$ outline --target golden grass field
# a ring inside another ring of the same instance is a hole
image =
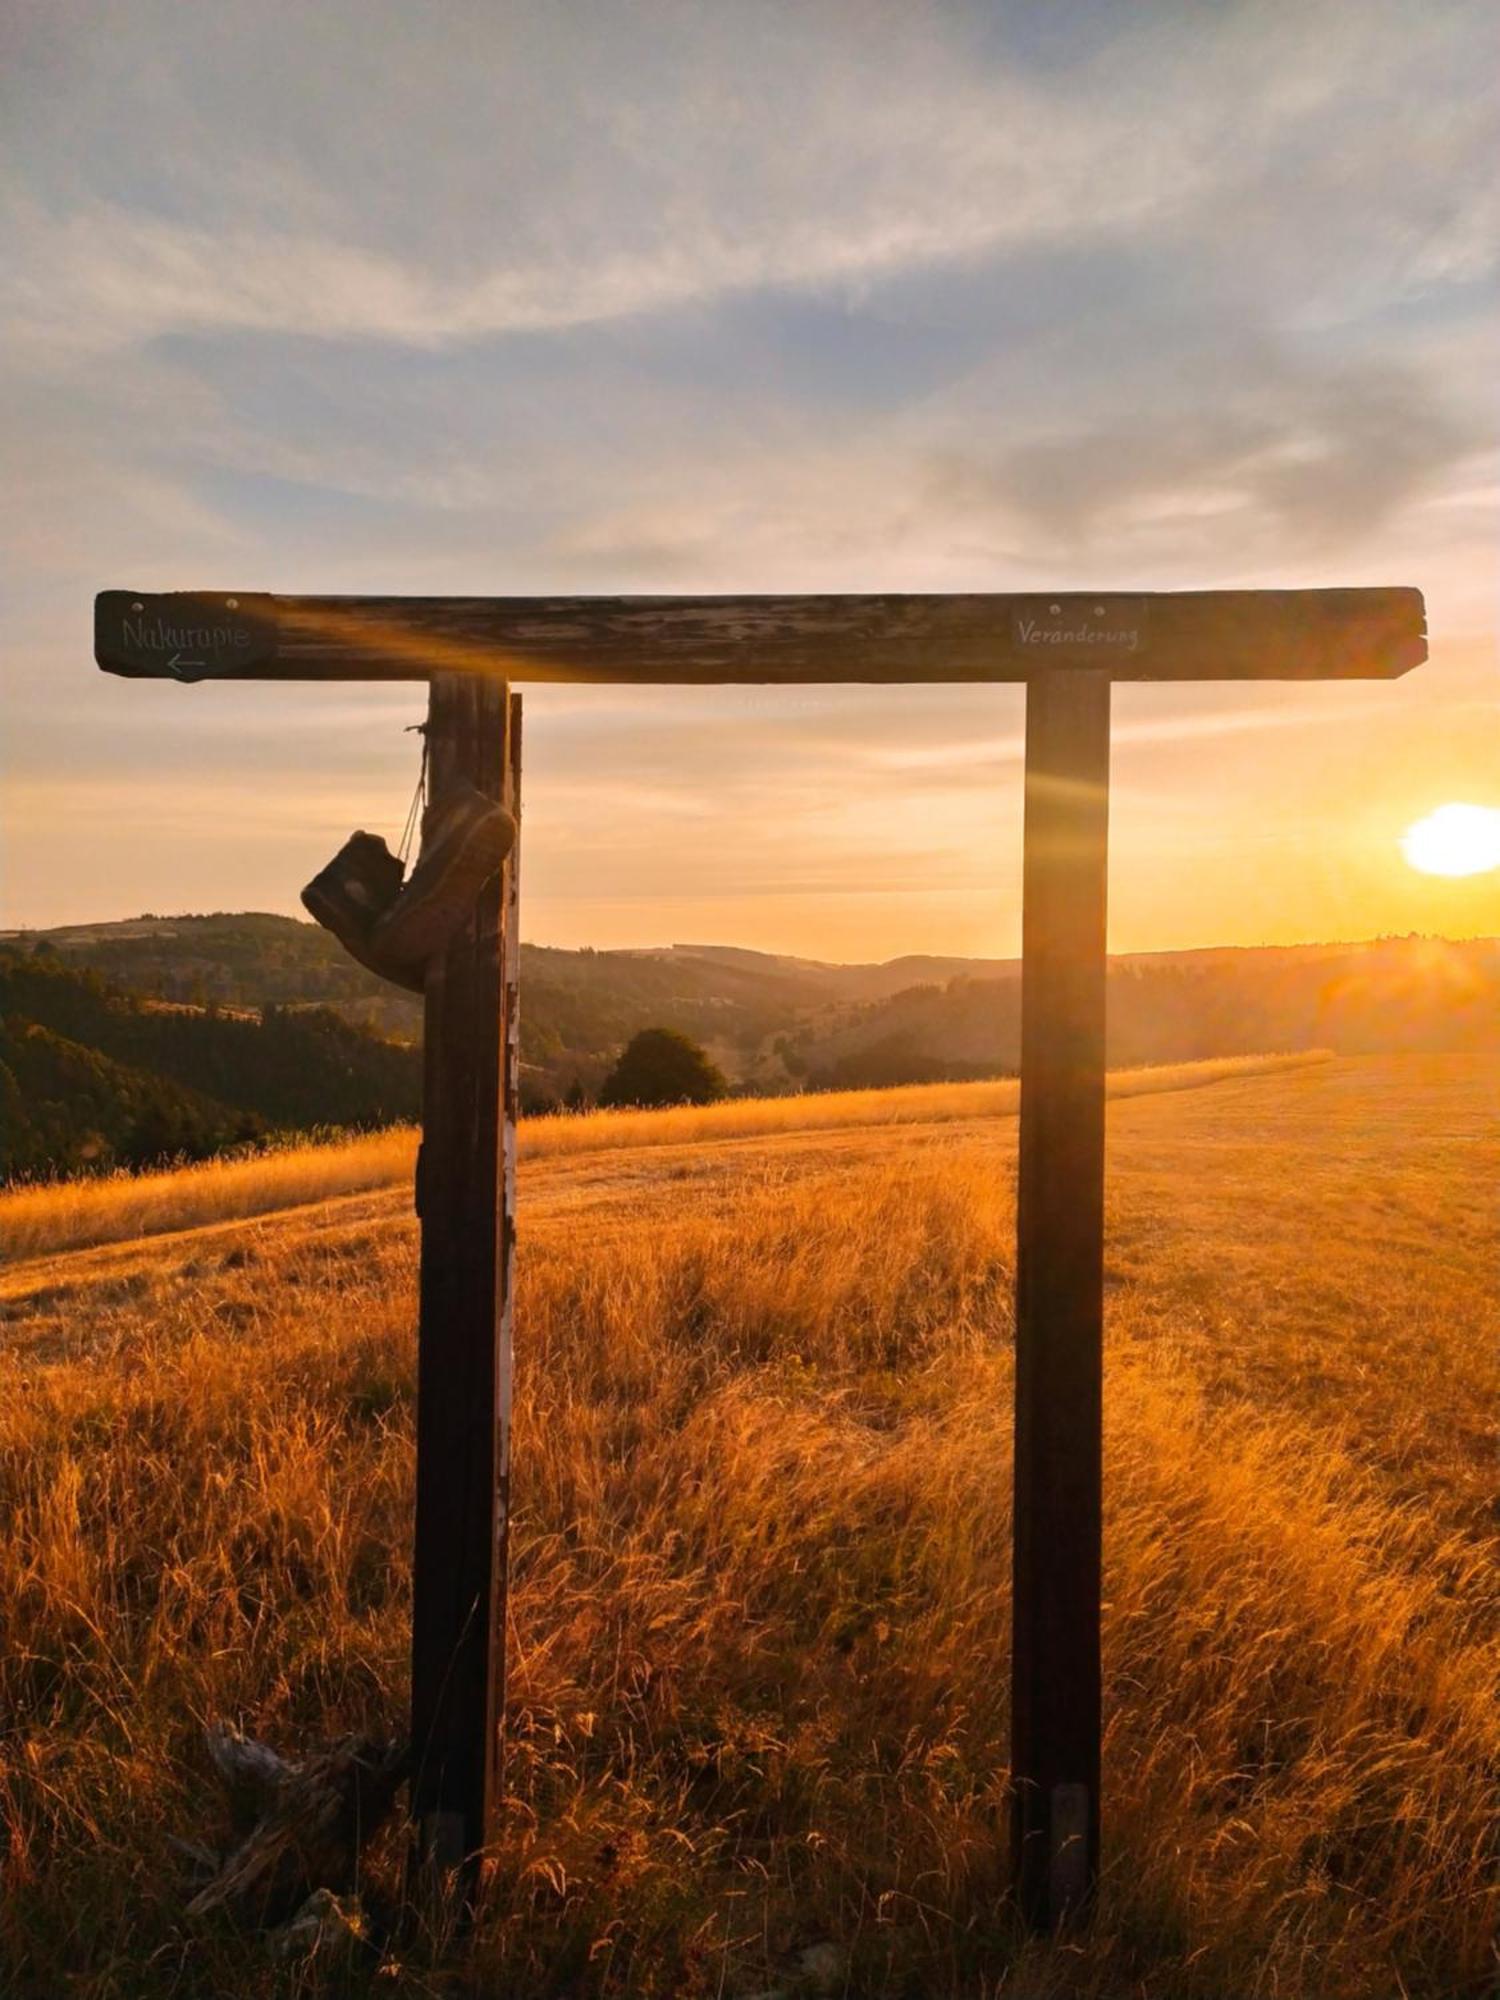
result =
[[[475,1937],[419,1930],[378,1960],[290,1969],[223,1921],[191,1925],[169,1836],[213,1831],[202,1725],[228,1717],[291,1753],[403,1721],[409,1600],[415,1231],[404,1187],[370,1188],[284,1155],[286,1213],[213,1220],[192,1172],[137,1225],[176,1232],[23,1258],[1,1270],[0,1809],[8,1837],[0,1909],[0,1992],[22,1996],[241,1996],[291,1993],[793,1995],[807,1946],[835,1944],[833,1993],[1313,2000],[1493,1994],[1499,1893],[1495,1403],[1500,1356],[1500,1060],[1403,1057],[1231,1072],[1204,1088],[1119,1096],[1111,1107],[1107,1334],[1105,1879],[1092,1928],[1046,1944],[1021,1940],[1004,1901],[1014,1120],[1004,1105],[818,1128],[616,1129],[620,1141],[523,1161],[508,1797]],[[394,1830],[371,1853],[363,1893],[374,1910],[398,1879]]]
[[[220,1159],[188,1169],[140,1174],[117,1174],[0,1189],[0,1263],[280,1209],[411,1180],[418,1138],[416,1127],[394,1127],[374,1134],[317,1144],[275,1146],[248,1157]],[[732,1100],[663,1110],[618,1109],[522,1120],[518,1129],[518,1156],[528,1159],[869,1126],[946,1123],[1017,1114],[1020,1088],[1015,1078],[998,1080]],[[1146,1094],[1325,1060],[1325,1051],[1227,1058],[1111,1072],[1110,1096]]]

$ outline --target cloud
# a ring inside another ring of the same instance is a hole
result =
[[[137,0],[125,35],[108,9],[88,1],[26,12],[9,69],[4,333],[12,388],[3,423],[9,759],[21,773],[74,767],[119,781],[119,868],[162,869],[170,842],[129,832],[128,792],[194,776],[204,797],[264,783],[271,817],[363,811],[373,791],[404,809],[410,704],[282,689],[150,690],[101,683],[88,659],[88,599],[101,583],[409,592],[1101,587],[1409,580],[1428,585],[1440,661],[1453,631],[1493,625],[1497,197],[1494,9],[1485,4],[1244,0],[1232,7],[1065,8],[879,0],[716,8],[670,0],[613,8],[412,8],[395,0],[227,0],[211,9]],[[540,696],[530,758],[578,897],[613,823],[639,824],[608,893],[664,895],[690,827],[704,896],[719,877],[769,898],[860,879],[860,851],[891,854],[895,788],[959,854],[987,787],[1014,792],[1008,694],[778,693],[773,702],[647,691]],[[1123,717],[1121,740],[1192,766],[1191,746],[1264,741],[1252,698],[1228,690],[1229,722],[1167,690],[1159,714]],[[34,865],[92,884],[41,792]],[[204,836],[238,883],[255,875],[227,820]],[[260,818],[270,901],[287,868]]]
[[[1402,366],[1302,355],[1266,334],[1247,340],[1242,325],[1220,342],[1173,352],[1168,364],[1140,349],[1123,351],[1118,372],[1127,416],[1045,434],[986,455],[958,450],[934,456],[930,492],[938,504],[998,509],[1026,521],[1054,546],[1071,552],[1111,545],[1115,551],[1150,536],[1162,516],[1197,540],[1216,532],[1226,544],[1237,540],[1240,562],[1262,558],[1274,544],[1339,548],[1362,542],[1387,516],[1486,445],[1449,405],[1440,387]]]
[[[1223,230],[1222,255],[1267,272],[1290,259],[1306,282],[1398,286],[1482,270],[1493,198],[1480,177],[1457,204],[1447,186],[1456,163],[1477,161],[1494,128],[1483,91],[1462,91],[1457,50],[1483,14],[1447,7],[1419,26],[1404,6],[1142,10],[1130,36],[1081,26],[1069,69],[1028,67],[1010,57],[1025,28],[976,39],[961,8],[765,6],[754,15],[665,4],[594,14],[587,37],[555,9],[522,6],[433,33],[391,5],[290,9],[259,0],[197,19],[180,8],[141,7],[130,38],[51,35],[52,67],[14,107],[27,186],[10,216],[13,330],[34,339],[108,347],[176,331],[254,331],[435,345],[616,320],[769,287],[862,288],[894,275],[1042,241],[1104,242],[1145,229]],[[1327,219],[1315,235],[1286,223],[1295,202]],[[1448,91],[1442,120],[1430,117],[1434,89]]]
[[[368,65],[321,74],[315,100],[294,68],[296,47],[324,36],[293,20],[267,103],[236,72],[270,42],[259,7],[222,11],[214,46],[175,8],[169,38],[132,42],[106,90],[85,50],[64,51],[69,83],[90,109],[86,155],[108,170],[77,171],[40,118],[21,125],[41,168],[10,215],[13,329],[23,336],[96,346],[141,342],[165,331],[258,331],[432,345],[658,313],[743,290],[812,284],[845,287],[1069,227],[1087,201],[1097,228],[1170,198],[1172,185],[1122,134],[1007,72],[967,72],[935,15],[884,10],[874,37],[844,33],[853,16],[765,9],[770,31],[748,37],[734,16],[667,6],[634,10],[630,26],[602,14],[585,40],[548,10],[509,9],[479,33],[480,92],[457,35],[412,37],[387,8],[385,62],[370,104]],[[363,11],[328,9],[349,37],[378,33]],[[880,88],[891,59],[903,64],[904,90]],[[398,171],[382,132],[400,133]]]

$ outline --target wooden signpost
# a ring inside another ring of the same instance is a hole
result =
[[[182,680],[427,680],[431,685],[428,746],[433,772],[464,778],[516,809],[519,802],[519,703],[509,683],[1023,682],[1027,684],[1020,1151],[1018,1205],[1011,1785],[1015,1884],[1026,1919],[1041,1928],[1081,1916],[1094,1890],[1099,1856],[1102,1327],[1107,823],[1110,689],[1115,680],[1393,678],[1426,659],[1423,599],[1411,588],[1135,594],[500,599],[102,593],[96,601],[96,660],[111,673]],[[427,982],[424,1131],[417,1198],[422,1225],[416,1550],[413,1620],[413,1812],[424,1854],[455,1867],[471,1860],[491,1831],[501,1717],[509,1452],[518,855],[515,851]]]
[[[411,1711],[412,1813],[421,1856],[444,1867],[461,1867],[484,1843],[493,1822],[502,1713],[510,1483],[511,1318],[515,1237],[515,1111],[517,1095],[518,846],[481,891],[476,911],[427,978],[424,1006],[423,1132],[416,1190],[421,1229]],[[432,677],[427,730],[429,788],[435,799],[454,781],[466,780],[519,815],[521,701],[500,682],[479,676],[439,674]]]

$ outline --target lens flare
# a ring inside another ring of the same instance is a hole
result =
[[[1449,877],[1469,876],[1500,868],[1500,809],[1455,802],[1444,804],[1408,828],[1400,843],[1407,862],[1420,872]]]

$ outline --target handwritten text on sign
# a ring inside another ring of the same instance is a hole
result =
[[[186,681],[242,673],[275,657],[276,635],[268,601],[253,595],[221,596],[199,593],[171,593],[137,596],[121,592],[102,593],[97,603],[96,636],[100,661],[118,672],[153,676],[164,675]]]
[[[1112,656],[1137,654],[1145,649],[1147,641],[1147,603],[1143,597],[1060,596],[1021,601],[1013,613],[1012,638],[1017,649],[1046,659],[1090,662],[1104,666]]]

